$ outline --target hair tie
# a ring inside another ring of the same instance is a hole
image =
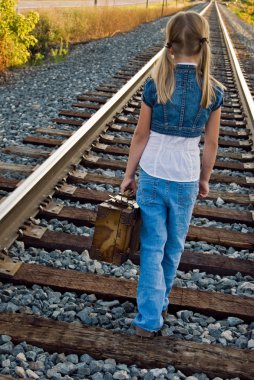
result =
[[[207,38],[205,37],[201,37],[203,38],[199,38],[201,39],[199,40],[202,45],[204,42],[208,42]]]
[[[164,46],[167,48],[171,48],[172,47],[172,43],[170,42],[169,42]]]

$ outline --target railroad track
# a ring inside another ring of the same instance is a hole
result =
[[[131,138],[137,122],[140,105],[142,86],[160,53],[157,45],[147,53],[135,59],[113,78],[112,82],[98,87],[95,91],[79,96],[72,110],[62,110],[53,127],[41,128],[34,134],[25,138],[22,145],[5,148],[9,153],[42,160],[41,165],[36,168],[37,160],[31,167],[1,163],[1,171],[25,173],[26,178],[22,183],[15,177],[0,177],[0,189],[11,193],[3,199],[0,205],[1,225],[0,238],[2,253],[0,279],[4,283],[0,293],[2,304],[9,303],[0,309],[0,334],[10,335],[14,344],[25,341],[46,351],[80,355],[87,353],[97,359],[114,358],[117,362],[147,368],[166,367],[170,364],[187,374],[203,372],[212,377],[254,379],[254,355],[251,343],[254,309],[254,297],[233,294],[228,287],[223,293],[207,285],[206,292],[197,286],[192,288],[174,287],[170,299],[171,309],[180,319],[186,309],[190,312],[186,320],[191,323],[205,315],[209,318],[210,334],[213,338],[211,345],[205,332],[200,340],[192,339],[186,331],[172,333],[171,326],[176,324],[176,317],[170,314],[164,336],[149,340],[141,340],[131,335],[129,321],[110,322],[110,305],[124,309],[128,320],[132,314],[135,302],[137,272],[131,266],[129,278],[122,278],[118,267],[92,260],[88,257],[96,215],[97,205],[108,198],[110,194],[118,192],[126,164]],[[211,43],[215,58],[214,73],[227,87],[222,113],[218,155],[211,181],[211,190],[208,198],[210,206],[203,201],[198,201],[193,211],[193,221],[188,232],[186,249],[182,257],[179,269],[184,272],[207,272],[207,278],[213,276],[230,281],[230,276],[238,275],[243,278],[242,289],[252,285],[254,269],[253,242],[253,149],[251,108],[246,102],[242,88],[238,88],[238,82],[221,28],[218,24],[217,5],[211,3],[205,13],[211,28]],[[50,293],[61,302],[64,297],[77,304],[76,312],[67,306],[64,319],[54,306],[42,312],[47,289],[57,290],[58,294]],[[236,332],[224,330],[216,336],[215,324],[225,324],[225,318],[229,318]],[[234,340],[232,334],[240,334],[241,330],[245,337],[245,342],[237,344],[226,344]],[[37,293],[37,302],[32,306],[26,300],[32,290]],[[13,305],[11,294],[14,288],[26,296],[17,298]],[[196,250],[192,248],[201,241],[212,249]],[[139,265],[138,251],[131,259],[134,264]],[[71,226],[73,232],[64,232],[64,225]],[[88,264],[82,268],[76,269],[84,259]],[[191,327],[197,332],[204,323],[201,319],[201,326]],[[224,206],[213,207],[217,203]]]
[[[238,59],[241,70],[252,95],[253,98],[254,94],[254,81],[253,66],[254,58],[252,53],[251,55],[251,50],[246,50],[245,46],[241,40],[239,38],[233,27],[228,20],[228,16],[227,18],[224,9],[224,5],[219,4],[219,8],[221,12],[221,15],[227,28],[232,43]]]

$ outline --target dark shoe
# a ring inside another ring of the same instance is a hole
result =
[[[135,326],[136,335],[140,337],[144,337],[149,338],[157,336],[161,336],[161,332],[160,330],[158,331],[149,331],[141,328],[137,326]]]

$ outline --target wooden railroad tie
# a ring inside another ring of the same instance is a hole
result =
[[[254,204],[254,195],[250,194],[241,194],[230,192],[226,192],[214,190],[210,190],[207,199],[215,200],[219,197],[222,198],[226,202],[230,202],[245,205]],[[76,187],[74,184],[67,184],[62,186],[60,190],[55,193],[59,195],[64,198],[69,198],[73,200],[88,201],[92,201],[93,197],[91,190],[84,189]],[[4,190],[11,191],[18,187],[22,181],[15,179],[10,179],[6,177],[0,177],[0,189]],[[107,183],[109,177],[103,177],[105,182],[101,182],[101,176],[97,177],[93,175],[90,178],[92,182],[103,183]],[[102,201],[105,200],[109,193],[105,191],[98,199]],[[232,182],[235,178],[237,177],[232,177]]]
[[[23,284],[29,286],[35,284],[43,286],[49,286],[62,292],[69,291],[74,291],[78,293],[84,293],[93,294],[104,299],[110,299],[129,300],[136,304],[136,294],[137,282],[132,280],[122,279],[89,273],[85,273],[74,270],[53,268],[38,264],[32,264],[22,263],[20,267],[13,276],[8,275],[4,270],[0,270],[0,278],[2,282],[10,281],[15,284]],[[173,287],[172,291],[169,298],[171,310],[174,311],[181,309],[190,309],[196,312],[197,311],[206,315],[212,315],[216,317],[223,318],[230,316],[236,316],[249,323],[253,321],[254,309],[254,299],[251,297],[226,294],[219,292],[210,292],[185,288]]]
[[[30,344],[38,346],[49,352],[56,352],[75,353],[81,355],[85,353],[89,354],[97,359],[115,358],[117,362],[129,364],[135,363],[137,366],[149,368],[157,367],[165,367],[171,364],[175,366],[187,374],[195,372],[204,372],[211,376],[220,376],[225,377],[234,376],[238,376],[242,379],[254,380],[254,353],[250,350],[243,350],[235,348],[186,341],[169,337],[157,337],[153,339],[143,339],[125,334],[92,327],[80,326],[78,324],[59,321],[55,321],[42,317],[20,314],[0,313],[0,333],[9,334],[15,343],[26,341]]]

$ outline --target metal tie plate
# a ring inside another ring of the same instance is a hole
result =
[[[66,193],[70,194],[74,194],[77,189],[77,187],[72,185],[64,184],[60,187],[60,191],[66,192]]]
[[[244,163],[243,165],[245,169],[254,169],[254,162],[250,162],[252,163]]]
[[[9,276],[13,277],[20,268],[22,264],[22,262],[16,262],[9,257],[2,253],[0,253],[0,273],[3,275]]]

